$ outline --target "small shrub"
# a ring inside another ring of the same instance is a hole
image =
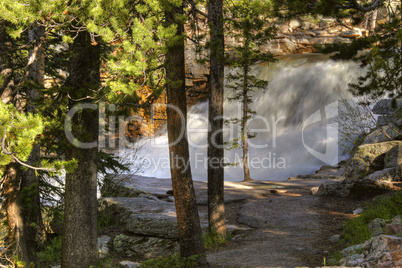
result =
[[[397,191],[393,196],[380,196],[372,202],[366,205],[366,209],[358,217],[347,220],[345,223],[342,235],[343,238],[339,241],[340,245],[344,248],[363,243],[371,238],[371,233],[368,227],[369,223],[375,219],[380,218],[390,222],[394,217],[402,214],[402,191]],[[327,261],[327,265],[335,266],[339,265],[339,262],[343,257],[340,251],[336,251]],[[356,252],[356,254],[360,254],[362,252]]]
[[[102,211],[98,213],[98,220],[97,224],[98,226],[98,231],[99,233],[102,232],[105,227],[112,226],[114,223],[110,214]]]
[[[206,249],[216,248],[226,244],[226,238],[221,235],[214,232],[211,232],[207,231],[203,233],[203,237],[204,245]]]
[[[59,236],[51,240],[51,241],[49,245],[45,247],[45,249],[38,253],[39,264],[38,267],[48,267],[48,266],[61,263],[61,258],[62,242],[62,238],[63,237]]]
[[[343,238],[341,242],[347,246],[352,245],[359,244],[371,238],[371,234],[368,228],[369,223],[373,220],[377,218],[383,219],[387,221],[391,220],[396,216],[402,214],[402,191],[397,191],[394,195],[390,196],[380,197],[371,203],[367,205],[366,209],[362,212],[360,216],[346,221],[343,233]]]

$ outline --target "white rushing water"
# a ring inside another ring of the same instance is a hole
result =
[[[316,54],[309,55],[297,55],[281,57],[277,63],[255,65],[254,72],[258,78],[268,80],[269,84],[266,89],[253,93],[251,108],[257,112],[256,118],[249,122],[250,132],[258,132],[257,136],[249,141],[249,153],[251,178],[258,180],[265,180],[284,181],[290,177],[313,172],[326,164],[336,164],[342,157],[339,152],[337,142],[337,129],[333,119],[337,111],[337,99],[351,97],[347,91],[348,83],[355,82],[362,71],[354,62],[335,62],[322,55]],[[188,140],[190,145],[191,167],[194,180],[206,180],[207,176],[206,158],[207,144],[207,120],[208,102],[203,102],[192,107],[188,113]],[[140,143],[144,147],[141,151],[143,162],[143,176],[170,178],[167,135],[149,139],[143,139]],[[243,179],[242,165],[225,167],[225,181],[239,181]],[[242,115],[240,103],[224,101],[224,113],[228,118]],[[225,150],[225,157],[227,161],[232,162],[240,159],[242,155],[241,149]],[[231,125],[225,127],[224,136],[226,141],[238,135],[238,127]],[[225,92],[225,97],[230,96],[230,92]]]

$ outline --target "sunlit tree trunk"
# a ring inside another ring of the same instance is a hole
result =
[[[18,260],[24,261],[29,265],[28,251],[24,229],[24,224],[22,212],[22,204],[20,196],[20,185],[21,179],[18,173],[19,166],[15,163],[11,163],[6,167],[3,179],[4,194],[6,207],[8,227],[8,250],[7,254],[11,256],[18,256]]]
[[[10,103],[13,99],[12,95],[14,87],[13,70],[13,64],[11,54],[8,53],[0,56],[0,74],[2,78],[2,84],[0,84],[0,95],[2,103]],[[0,52],[2,52],[10,50],[12,46],[12,41],[6,30],[7,24],[5,21],[0,21]]]
[[[194,255],[201,255],[199,262],[202,264],[206,263],[204,246],[202,236],[202,232],[196,203],[195,192],[193,184],[189,159],[189,150],[187,138],[186,124],[187,110],[185,83],[184,54],[184,38],[176,38],[178,39],[168,41],[167,47],[168,51],[166,55],[167,101],[169,105],[176,107],[178,111],[168,107],[167,112],[167,128],[169,144],[170,162],[170,166],[177,218],[181,257],[188,257]],[[165,12],[166,26],[177,25],[176,37],[181,37],[184,31],[183,22],[175,20],[183,14],[183,4],[175,7],[173,4],[166,7],[169,11]]]
[[[208,122],[209,126],[208,137],[208,209],[209,231],[226,237],[225,209],[224,202],[224,171],[223,160],[224,156],[223,137],[223,110],[224,88],[224,45],[223,22],[223,0],[209,0],[208,10],[210,33],[210,65],[209,88],[209,109]]]

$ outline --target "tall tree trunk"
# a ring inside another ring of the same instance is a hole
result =
[[[208,119],[209,123],[208,140],[208,209],[209,231],[226,237],[225,207],[224,204],[224,173],[223,160],[224,156],[223,137],[223,110],[224,88],[224,45],[223,22],[223,15],[222,11],[223,5],[223,0],[210,0],[208,12],[209,17],[210,37],[211,46],[210,49],[210,66],[209,89],[209,112]]]
[[[3,179],[4,194],[6,201],[6,206],[8,226],[8,240],[9,250],[7,254],[11,256],[18,256],[18,260],[24,261],[29,264],[28,252],[27,245],[24,233],[24,223],[22,213],[22,205],[20,197],[20,177],[18,173],[18,165],[15,163],[10,163],[7,167]]]
[[[243,108],[242,129],[243,157],[244,181],[251,181],[249,168],[248,163],[249,162],[248,157],[248,131],[247,127],[248,111],[248,80],[247,82],[248,76],[248,67],[245,67],[244,79],[243,98]]]
[[[98,148],[80,148],[70,143],[67,149],[66,156],[67,160],[75,159],[78,160],[78,166],[73,172],[66,175],[65,192],[65,204],[63,234],[62,251],[62,268],[87,268],[93,265],[97,266],[98,258],[97,233],[97,172]],[[84,98],[93,94],[93,90],[97,90],[100,85],[100,45],[92,46],[90,36],[87,32],[80,32],[71,47],[72,56],[70,60],[69,76],[65,84],[69,89],[71,100],[76,100]],[[99,124],[98,111],[90,109],[82,109],[81,113],[77,113],[72,119],[72,134],[81,142],[93,142],[98,140],[98,132]],[[71,108],[79,104],[88,104],[91,102],[87,99],[80,102],[69,101]]]
[[[30,249],[27,245],[27,231],[23,215],[23,202],[21,199],[21,191],[22,187],[21,174],[17,163],[10,163],[5,169],[5,173],[2,179],[4,184],[3,184],[8,226],[8,246],[9,246],[7,254],[10,256],[18,256],[18,259],[28,264],[33,260],[30,254],[29,255]],[[0,86],[1,101],[4,103],[12,103],[14,99],[14,78],[12,54],[8,53],[0,57],[0,74],[2,77],[3,82]],[[12,49],[13,45],[12,39],[8,34],[6,29],[9,24],[5,21],[0,21],[0,51],[4,52]]]
[[[178,109],[178,111],[168,107],[167,112],[167,128],[169,144],[170,158],[170,166],[177,218],[181,257],[188,257],[194,255],[202,255],[198,261],[202,264],[206,263],[204,246],[202,236],[202,232],[196,203],[195,192],[193,184],[189,159],[189,151],[187,137],[186,125],[187,109],[185,84],[184,53],[184,40],[182,37],[184,30],[183,23],[175,20],[178,16],[183,16],[183,4],[178,7],[174,6],[167,7],[168,11],[165,13],[166,19],[166,27],[177,25],[177,39],[171,41],[167,44],[168,50],[166,57],[167,97],[168,104]]]
[[[39,184],[39,180],[34,171],[35,170],[29,169],[26,171],[21,173],[21,183],[23,207],[23,216],[25,228],[25,234],[27,245],[29,262],[34,262],[36,259],[36,254],[37,250],[43,243],[45,236],[42,219],[40,205]],[[25,112],[36,113],[35,104],[39,97],[37,87],[44,87],[45,57],[45,51],[40,39],[43,38],[45,30],[44,27],[34,26],[28,30],[29,40],[34,44],[29,54],[29,58],[28,63],[30,67],[28,69],[28,79],[30,82],[27,89],[27,104],[25,108]],[[27,164],[34,166],[39,166],[40,162],[40,144],[35,144],[28,159]]]
[[[2,78],[3,82],[0,86],[0,95],[2,103],[10,103],[13,99],[12,95],[14,87],[13,67],[13,63],[12,58],[10,53],[0,56],[0,74]],[[0,51],[9,51],[12,47],[12,41],[11,37],[7,34],[6,28],[8,23],[4,20],[0,20]]]

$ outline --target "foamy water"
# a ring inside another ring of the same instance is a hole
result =
[[[252,93],[253,103],[249,106],[257,112],[257,116],[249,122],[250,132],[258,132],[257,136],[249,141],[249,153],[251,178],[258,180],[266,180],[283,181],[292,176],[311,173],[326,164],[335,164],[344,157],[339,152],[337,142],[337,129],[333,117],[336,113],[336,101],[341,98],[350,98],[347,88],[348,84],[356,81],[362,70],[354,62],[335,62],[322,55],[299,55],[282,57],[278,63],[256,65],[253,70],[257,77],[269,81],[268,88]],[[188,112],[188,140],[190,145],[191,167],[194,180],[207,180],[206,158],[207,146],[207,121],[208,103],[204,102],[195,105]],[[155,177],[166,178],[170,177],[168,140],[166,133],[159,137],[141,140],[138,145],[142,145],[143,171],[141,175]],[[225,167],[225,181],[239,181],[243,179],[242,165]],[[224,114],[228,117],[241,117],[241,105],[236,102],[224,101]],[[225,150],[225,157],[228,162],[238,161],[242,156],[242,149]],[[239,127],[232,125],[225,126],[224,139],[228,140],[238,135]],[[225,97],[230,96],[231,92],[225,91]]]

